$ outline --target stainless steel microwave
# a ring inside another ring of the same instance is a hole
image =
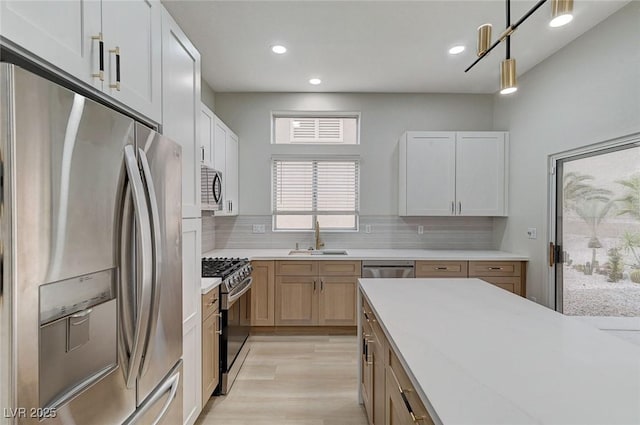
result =
[[[222,182],[222,173],[218,171],[203,165],[201,165],[201,209],[211,211],[221,211],[223,205]]]

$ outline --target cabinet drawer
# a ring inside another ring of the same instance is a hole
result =
[[[522,290],[522,285],[520,277],[514,276],[516,277],[478,277],[482,280],[504,289],[515,294],[519,295],[523,295]]]
[[[361,261],[319,261],[318,264],[319,271],[319,275],[324,276],[360,276],[361,272]]]
[[[275,276],[316,276],[318,273],[318,265],[316,261],[276,261],[276,269]]]
[[[202,295],[202,322],[206,319],[213,313],[219,309],[219,289],[215,288],[206,294]]]
[[[521,276],[521,262],[510,262],[476,261],[469,261],[469,277],[499,276]]]
[[[462,277],[466,278],[468,274],[468,261],[416,261],[416,269],[415,273],[417,278],[442,277]]]
[[[386,391],[390,394],[386,397],[391,399],[391,405],[396,404],[393,414],[398,418],[403,418],[398,422],[403,424],[418,423],[422,424],[433,425],[433,422],[427,410],[422,402],[419,398],[414,388],[395,354],[391,351],[389,354],[389,364],[386,368]],[[413,418],[417,419],[414,422]]]

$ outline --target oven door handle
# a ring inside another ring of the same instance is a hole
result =
[[[252,279],[252,277],[249,277],[243,281],[242,284],[244,284],[244,282],[249,281],[249,283],[238,293],[231,296],[228,296],[227,301],[227,309],[231,307],[238,299],[248,291],[251,289]]]

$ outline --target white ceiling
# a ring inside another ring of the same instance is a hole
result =
[[[203,78],[217,92],[415,92],[494,93],[498,90],[499,64],[505,53],[504,43],[499,46],[469,72],[463,70],[475,60],[476,28],[487,21],[493,24],[493,40],[505,28],[505,2],[489,0],[461,1],[218,1],[162,0],[166,7],[201,53]],[[629,2],[609,0],[574,0],[574,21],[562,28],[549,28],[550,4],[549,0],[512,35],[511,54],[517,60],[518,76],[527,71]],[[536,0],[514,0],[511,7],[513,23],[535,4]],[[457,43],[466,44],[466,51],[455,57],[447,53],[448,48]],[[283,55],[274,55],[269,48],[275,44],[284,44],[289,50]],[[307,81],[313,77],[322,78],[321,86],[312,86]]]

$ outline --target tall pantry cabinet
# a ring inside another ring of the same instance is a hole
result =
[[[201,411],[202,393],[201,331],[202,327],[201,294],[201,221],[200,198],[200,151],[199,140],[200,96],[200,54],[168,13],[163,9],[162,24],[163,114],[163,131],[165,135],[179,142],[182,146],[183,166],[182,170],[183,238],[183,348],[184,370],[183,393],[183,420],[185,425],[193,424]]]

